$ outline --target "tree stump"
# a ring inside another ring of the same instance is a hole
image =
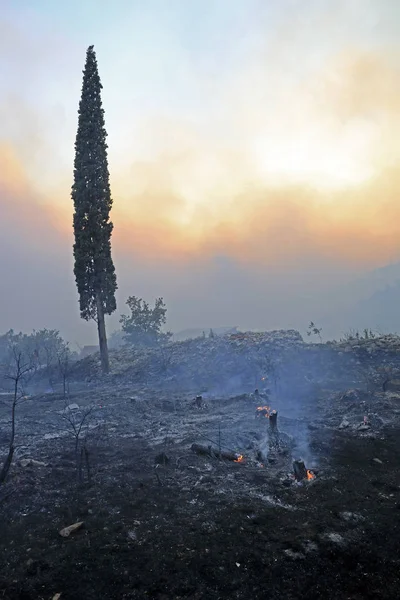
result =
[[[307,470],[305,466],[304,461],[300,460],[295,460],[293,463],[293,468],[295,479],[298,481],[302,481],[302,480],[307,478]]]

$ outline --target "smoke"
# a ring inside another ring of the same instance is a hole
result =
[[[339,3],[329,10],[310,3],[309,20],[303,19],[295,3],[281,14],[275,34],[263,35],[268,15],[246,21],[234,61],[226,53],[223,72],[210,71],[213,55],[207,55],[207,68],[168,36],[159,37],[168,80],[154,67],[154,56],[139,67],[132,48],[123,58],[123,64],[132,62],[132,81],[115,70],[100,37],[98,54],[109,138],[114,230],[113,246],[119,284],[119,313],[129,293],[151,299],[160,294],[167,299],[171,327],[234,325],[253,327],[297,327],[313,318],[322,296],[335,308],[334,286],[356,274],[399,258],[400,246],[399,194],[400,190],[400,120],[397,109],[400,86],[398,47],[390,43],[372,43],[369,26],[380,11],[369,1],[358,28],[360,4]],[[27,89],[13,76],[0,104],[0,203],[3,215],[0,226],[2,256],[1,281],[9,296],[8,306],[0,319],[0,327],[49,325],[62,327],[82,339],[72,267],[72,207],[69,195],[72,176],[73,144],[84,53],[74,38],[67,41],[67,54],[53,32],[24,28],[2,22],[2,43],[4,61],[0,62],[1,73],[25,69]],[[380,28],[390,28],[389,5],[384,4]],[[163,105],[155,91],[169,90]],[[143,108],[149,95],[158,97],[149,108]],[[13,39],[22,43],[14,53]],[[55,299],[62,310],[52,308]],[[54,53],[47,52],[50,39]]]

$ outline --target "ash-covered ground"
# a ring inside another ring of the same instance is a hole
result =
[[[389,385],[369,385],[372,365],[368,351],[368,368],[346,350],[337,349],[341,362],[340,376],[327,377],[326,363],[337,375],[335,360],[314,361],[309,354],[332,352],[322,347],[305,349],[308,359],[302,360],[290,350],[290,363],[280,354],[280,376],[269,382],[270,394],[263,395],[261,380],[259,396],[246,378],[233,379],[229,371],[223,391],[224,371],[213,388],[212,384],[190,388],[186,374],[180,389],[179,372],[158,381],[136,383],[120,374],[98,381],[92,373],[71,384],[67,399],[59,391],[46,392],[37,385],[17,408],[17,451],[8,480],[0,489],[0,599],[92,599],[97,598],[290,599],[332,599],[399,598],[400,592],[399,518],[400,514],[400,394]],[[10,398],[4,393],[0,398],[0,456],[5,457],[9,434]],[[278,445],[270,430],[270,419],[258,415],[257,406],[267,406],[278,411]],[[298,482],[293,477],[292,461],[302,457],[315,478]],[[62,529],[78,522],[83,524],[66,538],[59,534]],[[215,449],[210,456],[191,451],[194,444]],[[196,373],[206,368],[193,353],[191,368]],[[388,359],[390,352],[385,344],[377,364]],[[244,457],[239,462],[218,456],[220,449],[223,456]],[[84,370],[87,361],[75,370]]]

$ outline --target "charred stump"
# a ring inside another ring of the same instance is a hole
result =
[[[277,422],[278,414],[276,410],[273,410],[270,415],[269,418],[270,432],[276,432],[278,431],[277,426]]]
[[[199,409],[203,408],[203,397],[200,395],[199,395],[195,397],[194,402],[197,408]]]
[[[307,479],[307,470],[305,466],[304,461],[300,460],[295,460],[293,463],[293,469],[295,478],[297,481],[301,481],[305,479]]]
[[[277,422],[278,414],[276,410],[273,410],[269,416],[269,432],[268,430],[269,446],[270,452],[277,452],[280,448],[280,437]]]

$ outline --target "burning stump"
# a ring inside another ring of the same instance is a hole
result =
[[[299,460],[295,460],[293,463],[293,469],[295,478],[297,481],[301,481],[307,477],[307,470],[305,466],[304,461]]]
[[[310,470],[306,469],[304,461],[300,460],[296,460],[293,462],[293,466],[294,476],[297,482],[298,481],[307,480],[311,480],[315,478],[315,475]]]

